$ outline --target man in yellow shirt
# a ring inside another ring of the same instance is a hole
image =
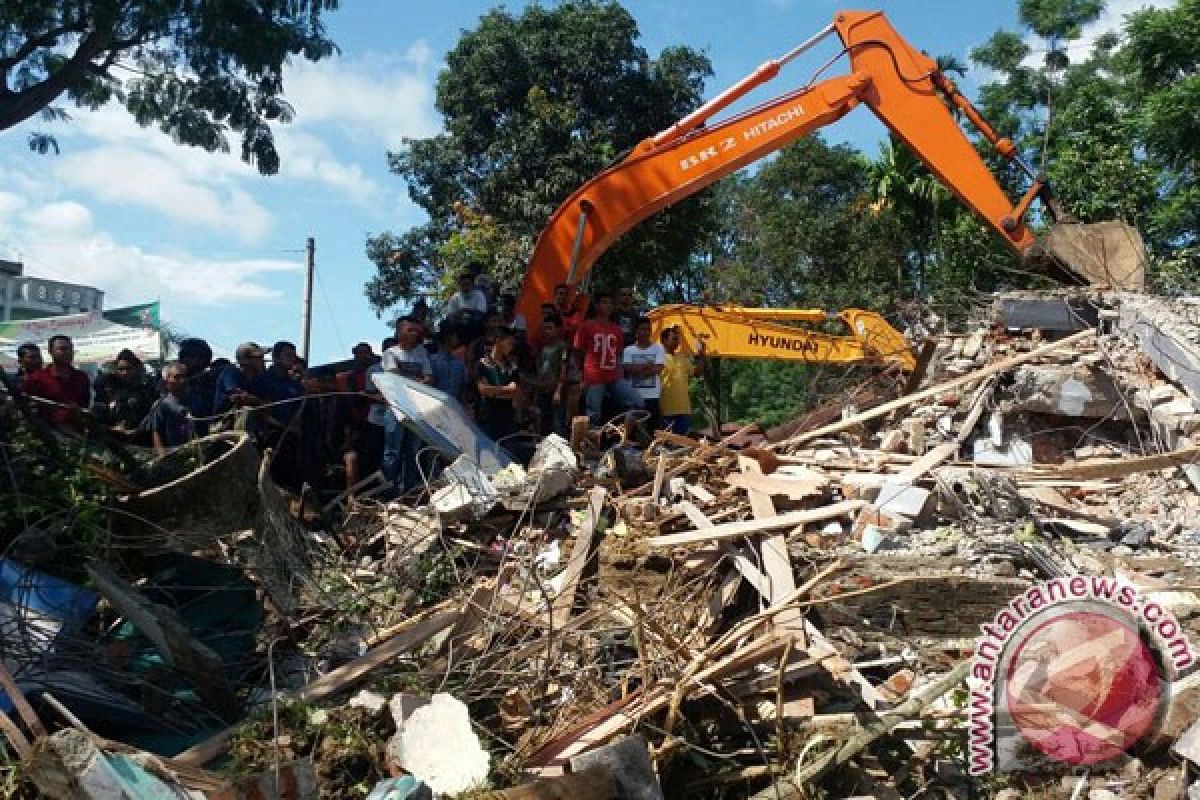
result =
[[[690,428],[690,418],[692,411],[689,393],[690,378],[702,374],[705,358],[704,340],[700,340],[695,362],[685,354],[678,352],[682,339],[677,328],[672,327],[661,332],[660,339],[667,354],[665,365],[660,375],[661,383],[660,409],[663,429],[678,434],[687,434]]]

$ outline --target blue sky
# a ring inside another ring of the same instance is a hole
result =
[[[441,127],[433,106],[434,82],[447,52],[493,3],[461,0],[433,3],[392,0],[342,0],[342,9],[328,16],[328,28],[342,50],[339,58],[290,66],[284,88],[298,115],[294,123],[275,130],[283,161],[280,175],[265,179],[230,154],[211,154],[177,145],[155,130],[139,128],[121,109],[72,110],[72,122],[50,126],[26,125],[0,134],[0,258],[21,258],[29,273],[94,285],[106,290],[108,307],[161,299],[163,319],[229,353],[238,342],[299,338],[305,237],[316,238],[318,279],[314,292],[313,361],[343,359],[359,339],[377,343],[388,331],[364,300],[363,287],[374,271],[362,248],[367,233],[407,228],[422,221],[421,212],[409,201],[402,181],[388,172],[385,153],[407,136],[429,136]],[[842,5],[828,0],[629,0],[625,3],[640,25],[643,45],[653,54],[666,45],[687,44],[707,51],[716,72],[706,89],[712,96],[767,59],[781,54],[827,24]],[[879,4],[908,41],[932,54],[954,54],[963,59],[998,28],[1015,26],[1016,0],[897,0]],[[823,134],[873,152],[884,132],[867,110],[861,108]],[[836,49],[832,42],[795,63],[750,99],[761,100],[799,86]],[[38,126],[56,133],[62,154],[37,157],[25,147],[26,132]],[[1114,0],[1097,29],[1114,28],[1123,14],[1146,5],[1171,5],[1167,0]],[[970,95],[980,75],[973,71],[962,84]],[[509,2],[506,7],[517,12],[527,3]]]

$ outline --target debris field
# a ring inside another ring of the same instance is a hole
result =
[[[1071,797],[1188,797],[1200,761],[1200,683],[1182,661],[1161,658],[1163,698],[1153,726],[1117,759],[975,777],[969,771],[972,667],[981,633],[1009,603],[1040,583],[1080,576],[1118,579],[1179,622],[1172,640],[1200,643],[1200,304],[1181,299],[1088,290],[1003,294],[961,331],[936,331],[909,376],[888,368],[779,429],[745,424],[698,440],[659,431],[652,439],[629,423],[542,440],[528,469],[512,464],[483,480],[449,468],[418,495],[388,502],[338,499],[322,507],[274,487],[262,456],[235,432],[204,439],[173,481],[123,495],[107,521],[108,537],[70,582],[48,573],[38,551],[54,531],[43,527],[9,547],[2,633],[6,711],[0,718],[10,757],[12,796],[253,798],[444,797],[502,798]],[[1094,688],[1103,653],[1074,662],[1074,679]]]

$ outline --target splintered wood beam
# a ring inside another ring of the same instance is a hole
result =
[[[597,544],[594,534],[607,497],[607,490],[598,486],[592,488],[588,496],[587,514],[567,562],[560,594],[554,599],[552,612],[555,628],[560,627],[569,618],[574,602],[577,586],[589,561],[594,556]]]
[[[783,513],[769,518],[718,524],[706,529],[651,537],[645,541],[649,547],[662,548],[679,546],[762,533],[770,531],[796,527],[807,524],[827,521],[850,515],[868,504],[862,500],[848,500],[815,509]]]

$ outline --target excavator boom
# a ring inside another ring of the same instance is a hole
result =
[[[1035,198],[1041,198],[1053,216],[1057,209],[1042,179],[1020,158],[1011,142],[998,136],[932,61],[901,38],[881,12],[841,12],[827,30],[777,60],[766,62],[753,74],[668,129],[644,140],[622,161],[599,174],[580,187],[555,211],[535,246],[518,300],[518,311],[535,320],[557,284],[579,285],[595,262],[616,239],[659,210],[697,192],[733,172],[845,116],[859,104],[865,104],[922,159],[932,172],[1022,257],[1036,252],[1036,242],[1025,225],[1025,215]],[[711,117],[778,73],[782,66],[826,36],[835,33],[840,37],[851,64],[851,74],[833,77],[784,95],[719,123],[708,123]],[[950,103],[1002,157],[1014,161],[1030,178],[1029,188],[1016,204],[1008,198],[945,103]],[[1071,245],[1087,250],[1087,236],[1074,236]],[[1064,258],[1073,252],[1062,246],[1054,251]]]
[[[702,341],[706,353],[715,357],[773,359],[809,363],[836,364],[895,364],[907,372],[915,368],[915,357],[905,338],[877,313],[850,308],[837,313],[813,310],[667,305],[649,311],[653,340],[657,341],[663,330],[674,327],[681,333],[683,351],[698,352]],[[841,321],[849,331],[849,335],[833,335],[783,324],[782,320],[805,322]]]

